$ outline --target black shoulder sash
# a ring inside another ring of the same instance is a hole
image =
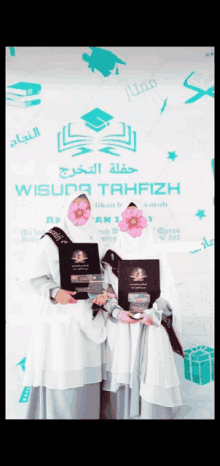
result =
[[[174,330],[172,323],[173,318],[172,314],[169,316],[162,315],[161,323],[164,327],[167,332],[173,351],[175,352],[184,358],[185,358],[185,356],[184,351],[178,338]]]
[[[40,239],[41,239],[46,235],[48,235],[54,242],[57,246],[59,249],[63,244],[66,245],[71,245],[72,243],[72,242],[62,229],[61,229],[58,227],[53,227],[53,228],[45,233]]]
[[[72,245],[73,247],[73,243],[63,230],[58,227],[53,227],[53,228],[45,233],[41,238],[41,239],[46,235],[47,235],[51,238],[58,248],[59,252],[59,262],[60,260],[60,255],[64,254],[66,253],[68,257],[71,250]],[[88,297],[88,293],[84,292],[86,293],[81,293],[80,298],[81,299],[87,299]],[[77,293],[75,296],[76,300],[77,298]],[[62,280],[61,278],[61,282],[62,284]]]

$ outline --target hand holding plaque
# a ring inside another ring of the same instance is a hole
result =
[[[71,292],[66,290],[60,289],[56,294],[55,298],[56,302],[61,304],[63,305],[67,304],[72,303],[72,304],[77,303],[77,299],[76,301],[73,297],[76,293],[77,292]]]
[[[128,296],[128,301],[130,302],[129,311],[131,318],[138,320],[142,320],[144,311],[148,308],[150,300],[150,295],[147,293],[142,293],[144,294],[138,293],[129,293]]]
[[[96,295],[101,294],[103,290],[99,256],[97,243],[71,243],[67,248],[62,250],[59,258],[60,262],[61,283],[61,287],[72,292],[76,292],[76,300],[83,300],[88,299],[88,293],[93,293]]]
[[[119,305],[125,310],[129,311],[130,317],[136,320],[141,321],[144,317],[143,313],[150,307],[151,308],[154,302],[160,295],[159,260],[146,260],[123,260],[119,261]],[[147,324],[150,320],[145,319],[143,323]]]
[[[104,290],[102,294],[98,294],[95,298],[94,300],[93,298],[93,303],[97,304],[97,305],[101,306],[105,305],[109,298],[113,298],[116,296],[105,291]]]
[[[125,324],[134,324],[138,321],[136,320],[135,320],[129,312],[122,309],[123,310],[120,310],[117,316],[117,320]]]
[[[140,322],[141,323],[145,325],[154,325],[154,324],[152,320],[148,315],[144,314],[144,316],[142,315]]]

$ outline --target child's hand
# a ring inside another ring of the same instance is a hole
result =
[[[60,289],[57,293],[55,297],[56,302],[62,304],[77,303],[77,300],[76,300],[71,296],[76,294],[76,292],[67,291],[62,289]]]
[[[100,305],[100,306],[105,305],[109,297],[110,298],[114,298],[117,297],[113,294],[108,293],[108,292],[105,291],[101,294],[97,295],[95,299],[94,298],[93,303]]]
[[[97,305],[101,306],[105,304],[106,304],[108,298],[107,293],[108,292],[104,292],[101,294],[97,295],[95,299],[94,298],[93,303],[97,304]]]
[[[143,317],[139,322],[145,325],[153,325],[153,322],[151,318],[145,314],[144,315]]]
[[[120,312],[119,310],[119,313],[117,317],[117,320],[125,324],[133,324],[137,323],[137,320],[131,318],[132,314],[128,313],[130,312],[128,311],[121,310]]]

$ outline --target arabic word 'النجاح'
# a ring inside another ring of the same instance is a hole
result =
[[[31,135],[29,131],[28,132],[28,136],[24,136],[21,138],[17,135],[16,134],[16,139],[12,140],[11,143],[11,147],[13,147],[19,143],[25,143],[25,144],[29,141],[27,140],[33,139],[39,136],[40,136],[39,130],[36,126],[33,130],[34,135]]]

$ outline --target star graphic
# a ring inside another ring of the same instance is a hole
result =
[[[198,212],[194,215],[196,215],[201,219],[207,215],[204,214],[204,210],[199,210],[198,208]]]
[[[168,159],[172,159],[174,161],[176,157],[179,157],[175,154],[175,150],[174,152],[168,152],[169,156],[168,155]]]

